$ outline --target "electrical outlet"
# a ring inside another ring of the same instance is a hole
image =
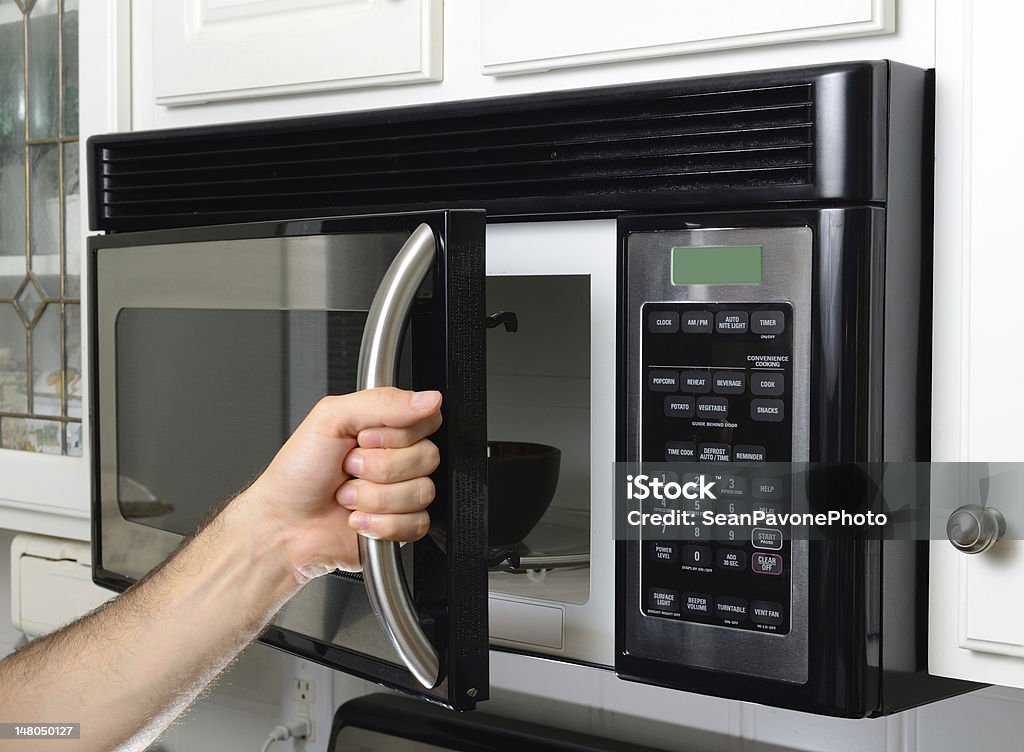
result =
[[[289,672],[281,677],[283,693],[281,697],[282,703],[293,718],[303,718],[310,722],[310,733],[303,742],[295,742],[295,750],[306,752],[327,752],[330,739],[329,731],[333,720],[334,709],[334,671],[301,658],[296,658]]]

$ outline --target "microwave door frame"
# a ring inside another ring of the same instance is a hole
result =
[[[379,626],[359,578],[330,575],[313,580],[280,611],[261,641],[367,679],[453,707],[469,709],[488,695],[485,489],[486,402],[483,392],[483,267],[484,213],[475,211],[437,212],[245,224],[95,237],[89,240],[94,371],[104,377],[93,379],[94,493],[93,511],[94,580],[121,591],[170,554],[182,540],[180,535],[128,521],[122,516],[117,502],[116,429],[117,424],[115,327],[118,312],[125,307],[184,308],[343,310],[368,311],[379,283],[403,242],[421,222],[430,226],[438,242],[437,262],[432,273],[433,293],[417,299],[410,322],[417,388],[438,388],[445,392],[445,425],[437,436],[443,464],[435,476],[439,500],[431,510],[449,511],[441,495],[455,493],[441,538],[458,542],[444,551],[427,539],[411,546],[417,576],[413,594],[429,603],[425,626],[441,655],[440,681],[427,690],[405,667]],[[358,641],[359,651],[348,649],[335,638],[343,634]],[[424,583],[420,571],[444,582]]]

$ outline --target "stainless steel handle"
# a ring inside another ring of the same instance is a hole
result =
[[[361,343],[357,373],[357,390],[394,385],[402,335],[416,294],[436,256],[435,238],[429,226],[420,224],[400,250],[385,274],[371,304]],[[359,536],[359,547],[367,595],[381,626],[402,661],[417,680],[426,688],[433,688],[439,680],[439,660],[437,652],[423,632],[402,575],[398,544]]]
[[[971,504],[962,506],[953,511],[947,521],[946,530],[948,538],[954,547],[965,553],[976,554],[985,551],[1005,535],[1006,525],[1003,515],[995,508]]]

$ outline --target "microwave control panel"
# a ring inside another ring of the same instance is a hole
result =
[[[685,484],[703,476],[708,498],[645,501],[645,510],[687,512],[686,524],[643,529],[640,559],[641,610],[646,616],[778,634],[790,632],[790,535],[779,524],[746,524],[756,511],[774,515],[790,511],[788,479],[782,469],[792,458],[793,308],[788,302],[647,302],[642,306],[640,426],[641,462],[678,464],[678,471],[657,472],[663,482]]]

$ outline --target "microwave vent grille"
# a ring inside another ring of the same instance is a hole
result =
[[[268,219],[443,208],[482,208],[495,215],[614,211],[709,202],[726,195],[775,201],[807,198],[815,180],[815,110],[813,78],[760,86],[751,81],[708,79],[686,91],[686,81],[594,92],[581,91],[276,121],[97,137],[89,141],[93,181],[92,226],[107,231],[148,229]]]

